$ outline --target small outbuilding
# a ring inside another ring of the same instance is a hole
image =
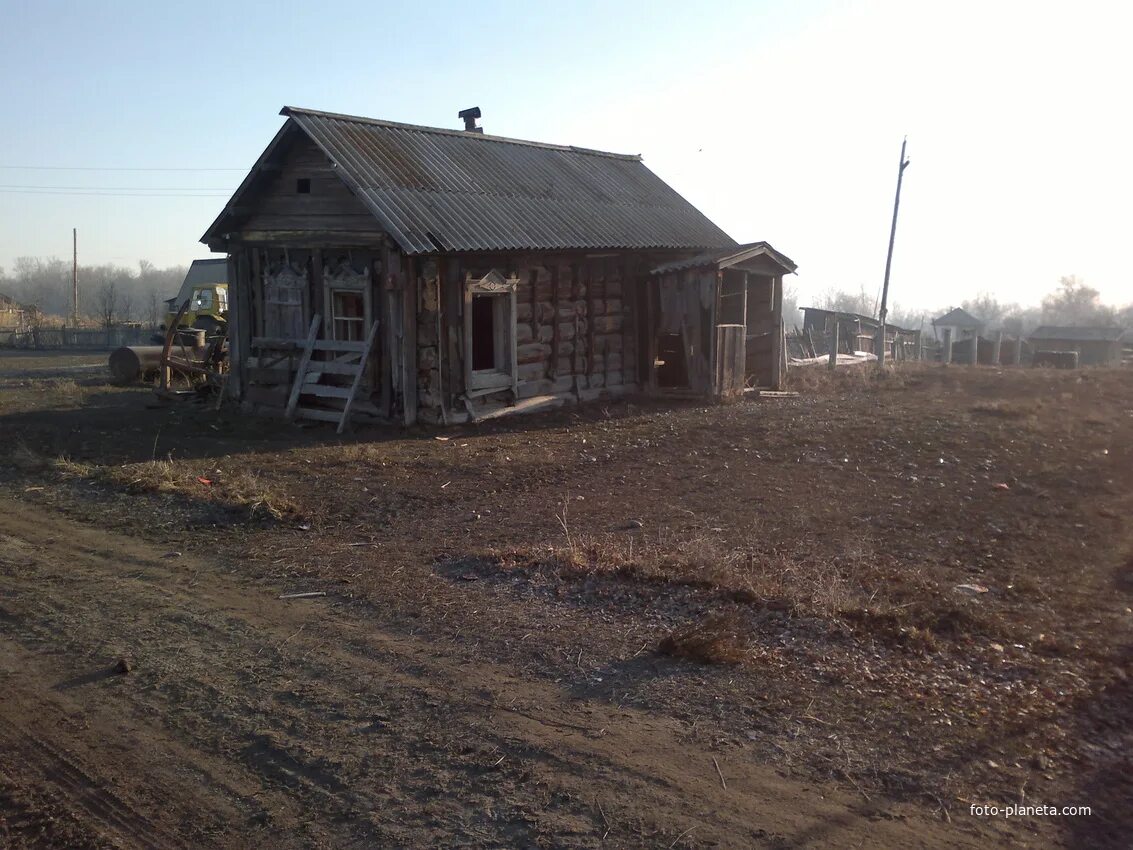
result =
[[[778,387],[782,376],[782,279],[796,264],[763,242],[740,245],[643,165],[641,157],[492,136],[468,122],[463,132],[285,107],[286,121],[201,241],[227,256],[232,367],[227,391],[251,409],[341,422],[352,412],[389,422],[454,422],[638,391],[685,392],[720,398],[750,385]]]
[[[1050,352],[1076,352],[1078,365],[1113,366],[1121,365],[1125,340],[1128,335],[1127,331],[1120,327],[1096,326],[1055,326],[1043,325],[1030,334],[1029,340],[1036,354]]]
[[[837,322],[839,348],[845,354],[876,354],[877,342],[880,321],[876,318],[860,314],[814,307],[801,307],[803,314],[802,334],[818,356],[829,353],[829,341],[833,336],[833,326]],[[886,322],[886,340],[888,356],[893,360],[919,359],[921,355],[921,332],[903,328]]]

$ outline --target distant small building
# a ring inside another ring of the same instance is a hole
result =
[[[1086,326],[1053,326],[1046,325],[1038,327],[1028,338],[1036,352],[1077,352],[1079,365],[1117,366],[1122,363],[1123,346],[1130,333],[1120,327]]]
[[[942,316],[933,320],[933,325],[937,339],[954,343],[967,339],[980,336],[984,331],[985,323],[972,315],[962,308],[954,308]]]
[[[28,311],[7,295],[0,294],[0,333],[16,334],[26,331],[28,327]]]
[[[814,307],[801,307],[803,314],[803,333],[826,352],[825,339],[831,332],[836,317],[839,330],[839,347],[845,353],[862,352],[876,354],[876,340],[880,320],[865,315]],[[918,356],[920,332],[886,323],[886,338],[890,357],[904,356],[911,360]],[[896,354],[897,348],[901,348],[901,355]]]

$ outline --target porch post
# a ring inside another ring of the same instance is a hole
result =
[[[773,290],[772,313],[774,328],[772,339],[772,389],[777,390],[781,389],[783,374],[783,361],[784,353],[783,344],[784,328],[782,312],[783,300],[782,275],[771,278]]]

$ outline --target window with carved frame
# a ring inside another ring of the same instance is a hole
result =
[[[475,393],[516,388],[517,373],[516,326],[516,297],[517,277],[507,278],[496,269],[481,277],[466,276],[464,295],[464,364],[466,391]]]
[[[348,261],[343,260],[333,267],[324,267],[323,274],[325,308],[324,333],[327,338],[340,341],[364,341],[372,322],[371,276],[369,266],[358,272]]]

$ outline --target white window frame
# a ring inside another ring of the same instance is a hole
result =
[[[516,293],[518,277],[507,278],[494,268],[481,278],[475,280],[470,274],[466,276],[464,291],[464,371],[466,392],[475,395],[510,389],[514,396],[517,392]],[[493,348],[496,363],[489,369],[473,369],[473,299],[477,297],[490,297],[493,301]]]
[[[360,340],[365,340],[373,321],[372,312],[372,291],[369,265],[361,272],[357,272],[347,263],[342,263],[335,269],[324,266],[323,272],[324,304],[324,338],[334,340],[338,339],[334,306],[334,295],[339,292],[361,293],[363,298],[363,316],[358,321],[362,321],[362,332]]]

